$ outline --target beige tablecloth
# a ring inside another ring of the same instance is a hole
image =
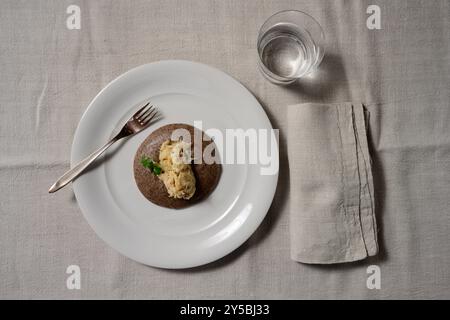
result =
[[[450,298],[450,104],[449,77],[450,53],[449,17],[450,3],[446,1],[255,1],[79,1],[27,1],[3,0],[0,6],[0,298],[389,298]],[[56,177],[69,168],[70,147],[76,125],[89,102],[103,86],[120,74],[135,66],[162,59],[184,59],[198,61],[220,68],[242,82],[261,102],[275,127],[281,130],[281,169],[278,189],[272,207],[260,228],[242,247],[219,261],[193,270],[171,271],[146,267],[121,256],[102,242],[85,222],[69,187],[54,195],[48,195],[47,190]],[[369,133],[373,154],[374,187],[379,228],[380,253],[377,257],[345,265],[319,266],[304,265],[290,260],[289,235],[290,180],[286,143],[286,106],[306,102],[332,103],[345,101],[367,102],[370,113]],[[267,17],[279,10],[292,8],[307,11],[321,22],[327,36],[327,54],[316,77],[289,87],[273,86],[258,72],[255,43],[259,27]],[[66,29],[66,8],[75,3],[81,8],[81,30]],[[366,26],[368,4],[378,4],[381,10],[381,30],[369,30]],[[81,270],[81,290],[68,290],[66,285],[68,265],[78,265]],[[381,289],[367,289],[367,267],[377,265],[381,274]]]

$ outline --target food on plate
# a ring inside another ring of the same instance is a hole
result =
[[[192,144],[181,141],[166,140],[161,146],[160,149],[159,159],[162,171],[158,176],[163,182],[170,197],[189,200],[194,194],[196,189],[195,186],[196,180],[191,167],[190,150]]]
[[[134,175],[137,186],[143,195],[152,202],[163,207],[174,208],[184,208],[205,198],[212,193],[220,178],[222,169],[220,163],[209,164],[204,161],[194,161],[194,156],[203,158],[203,150],[212,143],[214,153],[216,149],[214,142],[200,130],[186,124],[168,124],[154,131],[142,143],[136,153],[134,161]],[[187,140],[179,139],[173,140],[172,133],[180,128],[189,135]],[[201,137],[196,146],[195,132]]]

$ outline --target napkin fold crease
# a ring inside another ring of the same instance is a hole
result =
[[[290,217],[291,256],[293,260],[305,263],[330,264],[360,260],[378,253],[377,233],[372,172],[367,136],[368,112],[361,103],[346,103],[336,104],[319,104],[311,103],[288,106],[288,137],[287,141],[289,161],[291,202]]]

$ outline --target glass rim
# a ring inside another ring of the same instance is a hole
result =
[[[271,25],[276,25],[276,22],[269,24],[269,21],[275,17],[284,13],[292,13],[301,17],[305,18],[310,19],[315,26],[317,26],[320,34],[322,45],[326,42],[326,38],[325,33],[321,25],[314,17],[307,13],[300,10],[289,9],[279,11],[273,14],[266,19],[259,29],[258,34],[256,46],[257,46],[258,56],[258,64],[261,70],[263,75],[271,82],[279,84],[289,84],[297,80],[300,77],[289,77],[281,76],[268,69],[266,65],[263,63],[261,53],[259,49],[263,36],[267,30],[263,32],[263,29]],[[309,33],[308,29],[305,31]],[[323,56],[322,54],[322,58],[319,60],[322,60]]]
[[[284,13],[292,13],[304,15],[308,17],[319,27],[321,35],[324,41],[326,40],[325,33],[320,23],[311,15],[305,12],[300,10],[290,9],[285,9],[287,10],[282,10],[275,13],[268,17],[264,22],[259,29],[258,33],[258,43],[259,43],[261,36],[261,31],[265,25],[266,25],[269,20],[278,15]]]

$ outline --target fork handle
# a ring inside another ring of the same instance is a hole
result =
[[[123,137],[121,134],[118,134],[108,142],[102,147],[95,151],[91,154],[81,161],[75,166],[61,176],[49,189],[49,193],[53,193],[57,191],[65,186],[76,178],[83,173],[85,169],[89,167],[94,161],[97,158],[104,152],[113,144],[119,140]]]

